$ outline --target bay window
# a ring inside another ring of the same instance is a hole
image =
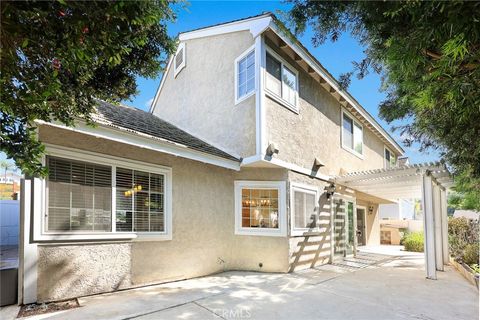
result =
[[[342,112],[342,147],[347,150],[357,155],[363,156],[363,127],[356,121],[352,117],[348,115],[344,112]]]
[[[298,101],[298,75],[295,69],[294,69],[283,61],[279,56],[269,50],[266,53],[266,69],[265,86],[267,93],[281,102],[291,109],[298,111],[297,105]]]
[[[235,181],[235,207],[236,215],[235,220],[236,228],[235,233],[245,235],[266,235],[279,236],[286,235],[285,222],[286,213],[285,208],[286,197],[285,186],[285,182],[259,181]]]
[[[110,234],[124,234],[122,233],[171,236],[171,196],[170,183],[171,171],[166,168],[148,167],[141,164],[108,159],[104,157],[89,155],[83,157],[77,154],[73,157],[65,157],[61,154],[50,155],[46,157],[45,163],[48,169],[48,177],[45,182],[45,212],[43,226],[44,234],[66,235],[70,234],[81,235],[88,235],[103,234],[105,238]]]

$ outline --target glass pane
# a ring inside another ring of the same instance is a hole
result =
[[[118,231],[133,232],[133,227],[132,223],[133,221],[133,208],[132,203],[133,199],[133,195],[129,189],[122,189],[117,187],[116,198],[116,230]]]
[[[340,199],[335,199],[334,202],[334,255],[344,256],[346,252],[345,249],[346,224],[345,207],[345,202]]]
[[[294,215],[295,213],[294,222],[295,220],[294,227],[297,228],[305,228],[307,223],[306,224],[305,209],[305,205],[304,207],[305,201],[304,196],[305,194],[301,192],[295,191],[294,194]]]
[[[245,57],[238,62],[238,72],[237,79],[238,83],[237,84],[238,98],[240,98],[251,92],[255,90],[255,53],[256,52],[252,51]]]
[[[347,215],[348,227],[348,236],[346,250],[346,254],[351,254],[353,253],[354,241],[355,230],[354,229],[354,211],[353,209],[354,207],[352,202],[348,202],[347,207],[347,211],[348,217]]]
[[[296,101],[297,83],[296,75],[290,70],[284,66],[283,71],[283,81],[284,85],[282,97],[284,99],[288,102],[294,105],[296,105]]]
[[[265,228],[278,228],[278,190],[274,189],[242,189],[242,227]]]
[[[316,205],[315,200],[315,196],[314,194],[306,193],[305,196],[305,201],[306,221],[307,223],[306,227],[311,228],[316,228],[317,220],[317,215],[315,211]]]
[[[353,149],[353,121],[349,117],[344,114],[343,117],[343,145],[351,149]]]
[[[266,69],[267,73],[271,75],[274,78],[281,80],[281,63],[271,55],[268,53],[266,53]]]
[[[354,126],[354,150],[359,153],[362,154],[363,150],[363,132],[362,127],[355,123]]]

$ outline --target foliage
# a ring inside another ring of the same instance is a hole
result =
[[[302,32],[309,23],[314,31],[313,44],[318,45],[329,39],[336,41],[343,32],[350,32],[365,48],[365,59],[354,63],[354,70],[341,77],[344,86],[348,85],[350,77],[355,74],[361,79],[372,70],[382,75],[383,83],[382,88],[387,92],[387,99],[380,104],[380,117],[390,123],[398,119],[408,124],[397,127],[405,138],[404,142],[408,147],[415,141],[419,142],[422,150],[430,148],[437,149],[456,174],[461,174],[465,180],[459,191],[480,195],[480,109],[479,105],[480,97],[480,2],[454,1],[388,1],[384,2],[362,1],[355,2],[290,0],[293,4],[290,16],[296,32]]]
[[[469,220],[463,217],[461,218],[450,218],[448,222],[449,243],[450,253],[456,260],[469,264],[478,263],[478,259],[480,223],[477,221]]]
[[[170,7],[171,2],[163,0],[125,1],[59,1],[0,1],[1,17],[1,26],[0,131],[1,150],[15,160],[17,166],[30,175],[44,173],[39,157],[44,148],[36,137],[35,120],[58,121],[71,126],[76,118],[83,117],[87,123],[91,123],[90,115],[95,105],[95,98],[114,102],[129,98],[136,93],[136,76],[155,77],[165,64],[166,54],[173,52],[175,43],[167,34],[166,23],[176,18]]]
[[[470,266],[474,272],[474,273],[479,274],[480,274],[480,268],[479,264],[474,264],[470,265]]]
[[[419,252],[423,252],[424,250],[424,236],[423,232],[413,232],[411,233],[406,233],[403,238],[402,242],[404,246],[406,251]]]

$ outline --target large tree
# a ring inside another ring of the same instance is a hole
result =
[[[319,45],[328,39],[335,41],[343,32],[350,32],[365,48],[365,59],[355,62],[352,71],[339,77],[343,86],[347,87],[352,75],[362,78],[372,70],[381,74],[387,97],[380,105],[380,117],[390,123],[398,119],[407,125],[397,126],[405,138],[406,146],[419,141],[422,150],[433,148],[439,150],[443,158],[461,178],[458,190],[480,194],[480,2],[456,1],[388,1],[384,2],[362,1],[355,2],[291,0],[293,7],[290,14],[296,32],[302,32],[309,24],[314,30],[314,45]]]
[[[38,159],[44,148],[36,137],[34,120],[57,121],[73,126],[75,118],[82,117],[90,123],[90,115],[95,105],[95,98],[114,102],[129,98],[136,93],[136,76],[156,77],[165,64],[166,56],[174,50],[174,41],[167,34],[166,24],[176,18],[167,0],[120,1],[0,1],[1,12],[0,135],[1,148],[26,174],[37,174],[45,172]]]

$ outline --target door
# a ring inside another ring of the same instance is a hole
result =
[[[366,224],[365,217],[366,209],[357,207],[356,214],[357,212],[357,229],[356,227],[357,233],[357,242],[358,246],[362,246],[366,245]]]
[[[334,215],[333,219],[334,235],[333,239],[334,257],[344,257],[354,253],[355,245],[355,222],[356,216],[354,208],[354,202],[346,199],[338,198],[333,200],[334,208]]]

